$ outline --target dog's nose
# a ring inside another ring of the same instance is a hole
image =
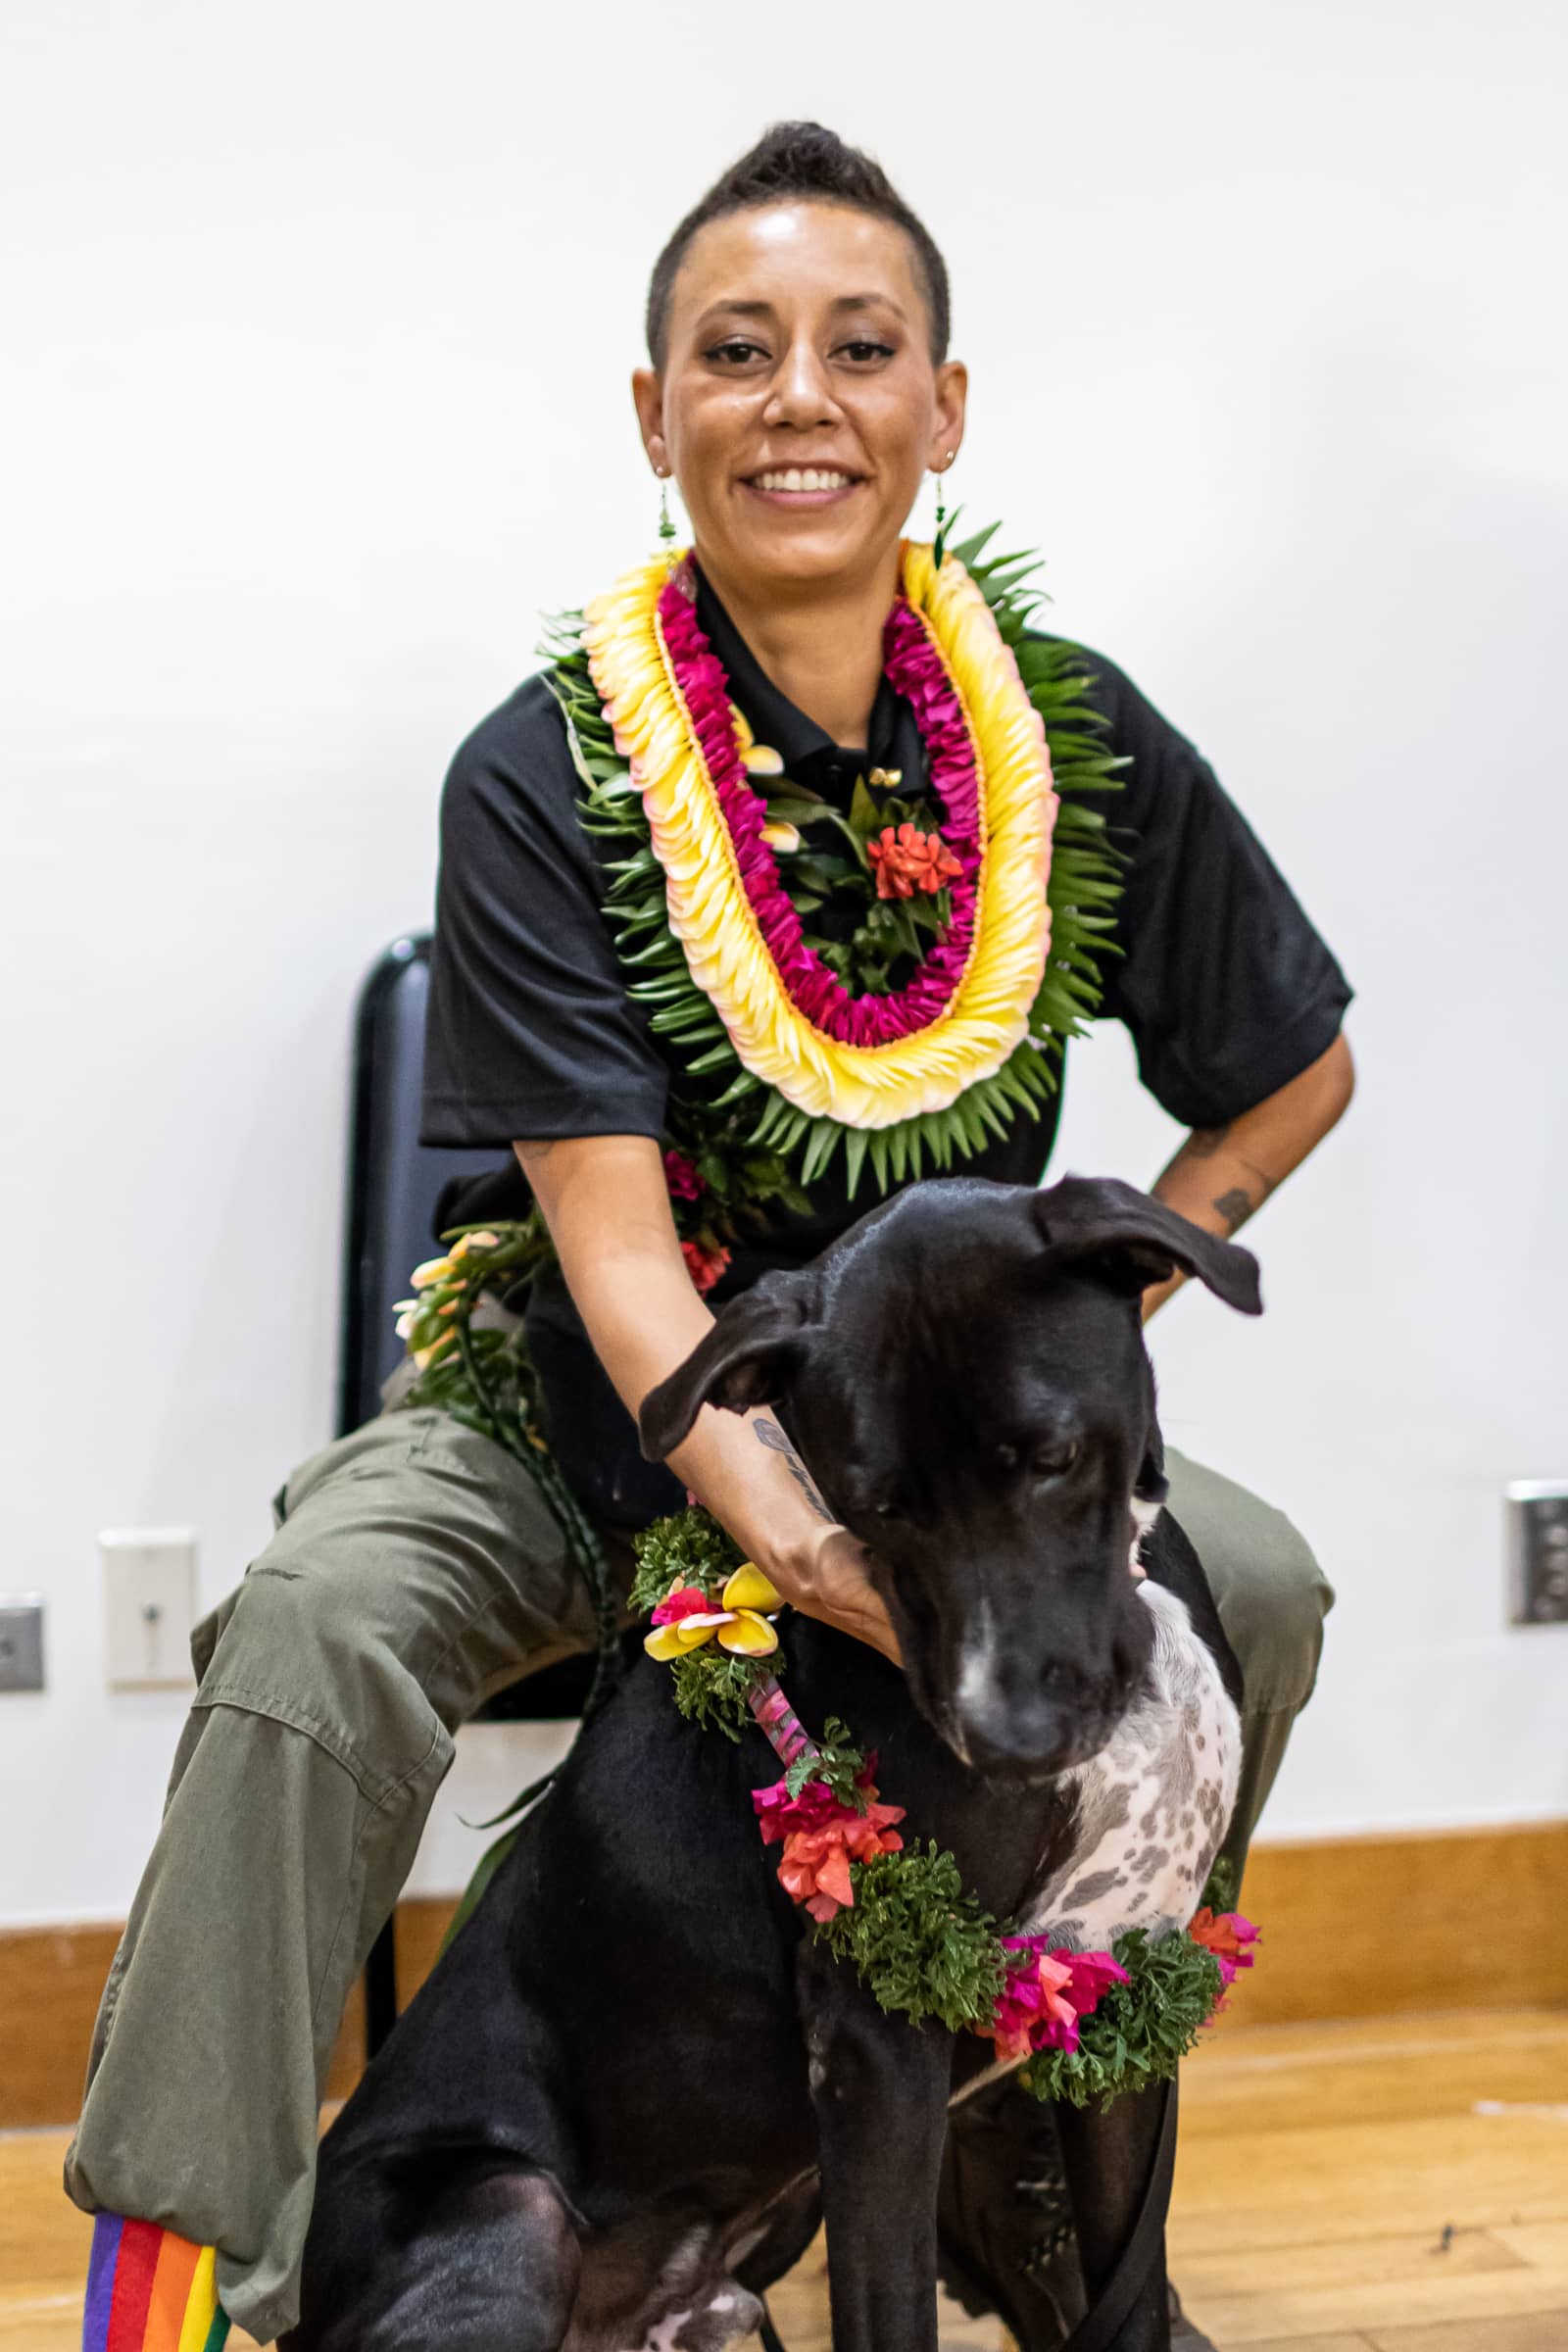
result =
[[[966,1656],[950,1715],[952,1743],[957,1753],[977,1770],[1012,1777],[1041,1777],[1065,1769],[1096,1752],[1105,1737],[1106,1711],[1103,1681],[1062,1660],[1027,1669],[1014,1660],[982,1673],[974,1659]]]
[[[1092,1755],[1099,1742],[1088,1738],[1084,1720],[1048,1704],[1000,1715],[955,1717],[955,1748],[972,1768],[1005,1781],[1044,1781]]]

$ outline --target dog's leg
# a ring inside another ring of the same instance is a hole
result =
[[[394,2193],[336,2217],[343,2247],[322,2245],[315,2264],[308,2248],[305,2280],[306,2315],[299,2329],[281,2340],[280,2352],[558,2352],[568,2328],[579,2274],[580,2250],[573,2223],[554,2182],[536,2173],[489,2165],[474,2172],[437,2158],[414,2169]]]
[[[808,1941],[801,1960],[800,1988],[816,2123],[828,2258],[833,2352],[937,2352],[937,2200],[952,2067],[952,2036],[933,2024],[920,2031],[878,2010],[848,1968],[823,1959]]]
[[[1166,2105],[1165,2086],[1156,2085],[1141,2092],[1123,2094],[1102,2110],[1059,2106],[1057,2122],[1092,2324],[1096,2306],[1116,2278],[1142,2214],[1159,2154]],[[1145,2272],[1122,2322],[1102,2343],[1095,2337],[1096,2352],[1169,2352],[1170,2336],[1163,2228],[1169,2181],[1155,2180],[1157,2203]]]

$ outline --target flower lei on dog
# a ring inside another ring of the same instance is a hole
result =
[[[748,1718],[764,1733],[785,1770],[778,1782],[752,1793],[763,1844],[781,1847],[777,1878],[832,1951],[852,1964],[881,2008],[981,2034],[1037,2097],[1084,2104],[1173,2076],[1241,1969],[1252,1966],[1256,1930],[1241,1914],[1223,1909],[1218,1870],[1189,1927],[1155,1940],[1138,1929],[1118,1938],[1113,1952],[1078,1952],[1001,1927],[963,1887],[956,1859],[933,1843],[905,1845],[903,1808],[880,1801],[875,1756],[855,1746],[846,1726],[831,1718],[818,1743],[801,1726],[776,1676],[778,1593],[707,1513],[697,1507],[658,1523],[640,1538],[632,1606],[653,1616],[646,1652],[671,1666],[679,1710],[737,1739]]]

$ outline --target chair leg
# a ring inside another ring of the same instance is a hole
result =
[[[367,2064],[374,2058],[390,2034],[398,2015],[395,1918],[389,1918],[378,1935],[368,1956],[365,1973],[366,2002],[366,2048]]]

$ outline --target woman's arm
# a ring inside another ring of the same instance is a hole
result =
[[[696,1292],[679,1249],[658,1144],[645,1136],[607,1136],[515,1144],[515,1151],[552,1236],[564,1274],[596,1353],[634,1419],[648,1392],[678,1366],[711,1327],[714,1317]],[[847,1530],[833,1523],[776,1419],[764,1410],[738,1415],[706,1407],[669,1463],[791,1604],[858,1637],[897,1660],[898,1646],[887,1613],[866,1577],[862,1547]]]
[[[1194,1131],[1154,1184],[1154,1196],[1200,1227],[1230,1239],[1337,1123],[1351,1100],[1355,1076],[1349,1047],[1342,1033],[1321,1056],[1280,1090],[1222,1128]],[[1179,1274],[1144,1295],[1145,1321],[1171,1296],[1185,1278]]]

